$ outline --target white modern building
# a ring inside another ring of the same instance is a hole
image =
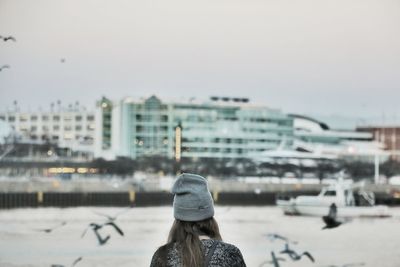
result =
[[[251,104],[248,98],[213,97],[205,101],[195,101],[194,99],[186,101],[164,101],[154,96],[147,98],[138,99],[128,98],[118,101],[112,101],[106,98],[101,99],[97,104],[96,113],[96,120],[99,126],[96,131],[95,156],[110,159],[120,156],[135,158],[148,155],[159,155],[180,160],[180,158],[252,158],[263,151],[277,148],[284,137],[291,144],[293,140],[293,119],[276,109]]]

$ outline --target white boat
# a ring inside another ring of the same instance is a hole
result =
[[[331,185],[324,187],[317,196],[300,196],[288,199],[283,199],[277,198],[276,205],[283,209],[285,214],[294,215],[323,216],[328,214],[330,205],[334,203],[337,207],[337,217],[386,217],[391,216],[388,207],[384,205],[375,205],[374,193],[363,191],[364,184],[362,183],[353,184],[340,179],[337,182]],[[357,188],[357,199],[355,199],[354,193]]]

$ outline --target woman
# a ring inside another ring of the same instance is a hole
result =
[[[160,247],[153,255],[150,267],[202,267],[206,266],[213,267],[245,267],[246,265],[239,249],[233,245],[223,242],[220,235],[218,225],[214,218],[214,207],[212,198],[208,188],[206,179],[198,175],[185,173],[180,175],[173,186],[172,191],[174,195],[174,201],[173,203],[175,220],[170,231],[167,244]]]

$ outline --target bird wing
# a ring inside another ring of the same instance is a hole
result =
[[[280,252],[282,254],[287,254],[285,253],[290,254],[295,252],[293,250],[289,248],[289,244],[287,242],[285,245],[285,249]]]
[[[278,234],[275,234],[275,238],[278,239],[285,240],[283,241],[288,241],[288,239],[287,238],[282,236]]]
[[[122,236],[124,236],[124,234],[122,230],[113,222],[107,222],[109,223],[105,223],[105,225],[109,225],[113,227],[114,227],[115,230]]]
[[[97,230],[94,230],[94,232],[100,245],[103,245],[104,244],[109,240],[110,236],[111,235],[108,235],[104,238],[102,238],[100,234],[99,234]]]
[[[74,267],[78,262],[82,260],[82,257],[77,257],[79,258],[75,259],[71,266],[72,267]]]
[[[88,225],[94,229],[99,229],[103,227],[104,226],[96,223],[91,223]]]
[[[315,262],[315,260],[312,255],[308,252],[306,251],[305,253],[304,251],[302,255],[304,255],[308,257],[312,262]]]
[[[51,232],[52,229],[45,228],[47,229],[33,229],[34,231],[45,232]]]
[[[88,226],[84,231],[81,236],[81,238],[83,238],[87,232],[88,230],[91,226]]]
[[[133,207],[129,207],[127,208],[126,208],[115,214],[114,218],[116,219],[118,216],[131,210],[132,208]]]
[[[114,218],[111,216],[100,212],[92,211],[94,213],[101,216],[105,217],[109,220],[113,220]]]

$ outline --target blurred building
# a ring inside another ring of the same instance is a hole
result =
[[[85,110],[84,108],[78,107],[70,108],[58,108],[57,110],[43,111],[25,112],[18,109],[12,111],[0,112],[0,119],[9,125],[13,133],[21,142],[42,143],[48,142],[55,143],[60,147],[67,147],[75,151],[94,152],[94,141],[96,124],[94,112]]]
[[[380,125],[376,124],[378,125],[369,126],[357,127],[357,131],[371,134],[373,137],[373,139],[384,144],[386,150],[390,151],[392,158],[396,160],[400,160],[400,126],[392,125]]]
[[[207,101],[199,102],[193,99],[184,102],[176,101],[162,101],[154,95],[146,99],[138,99],[126,98],[120,101],[114,101],[104,98],[98,101],[96,111],[96,121],[100,124],[96,130],[95,147],[95,156],[111,159],[120,156],[135,158],[148,155],[159,155],[175,159],[186,158],[252,158],[267,150],[276,149],[284,138],[288,144],[293,144],[293,119],[278,110],[251,104],[248,98],[212,97]]]
[[[375,138],[372,131],[363,131],[357,130],[353,131],[347,130],[336,130],[332,129],[325,123],[306,116],[294,114],[288,115],[293,118],[294,124],[294,135],[295,139],[294,146],[298,151],[311,152],[323,156],[327,156],[331,155],[339,158],[356,161],[369,161],[373,162],[376,155],[380,155],[381,161],[387,160],[388,155],[385,151],[386,144],[380,139]]]
[[[387,150],[399,150],[400,152],[400,126],[382,126],[377,125],[373,126],[369,126],[357,127],[357,131],[371,134],[373,137],[373,139],[381,142],[385,144]]]

